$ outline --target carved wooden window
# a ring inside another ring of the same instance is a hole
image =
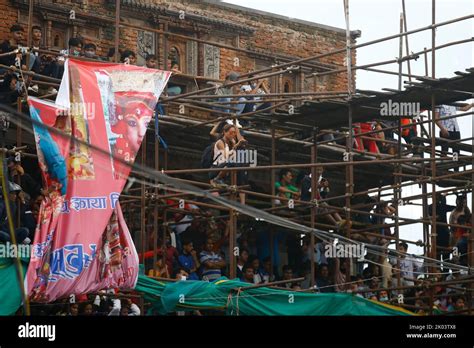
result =
[[[156,54],[155,49],[156,44],[155,43],[155,34],[151,32],[145,31],[138,31],[137,46],[137,65],[144,65],[147,55]]]
[[[205,44],[203,45],[204,51],[204,76],[211,78],[219,79],[220,67],[220,48],[211,45]]]
[[[179,49],[177,47],[173,46],[170,50],[168,54],[168,64],[169,68],[173,70],[177,70],[181,71],[181,57]]]
[[[195,41],[187,41],[186,44],[186,69],[187,67],[186,73],[192,75],[198,75],[198,43]]]
[[[294,77],[290,75],[285,75],[287,76],[283,76],[282,82],[282,86],[284,93],[288,93],[295,92],[295,81]]]
[[[53,27],[52,30],[52,36],[53,40],[52,45],[52,49],[57,50],[62,50],[67,48],[67,43],[68,45],[66,34],[67,30],[64,29],[66,28]]]
[[[60,39],[59,34],[56,34],[54,37],[53,46],[55,47],[59,47],[60,43],[59,45]]]

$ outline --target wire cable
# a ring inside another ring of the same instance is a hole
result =
[[[333,239],[336,238],[344,242],[354,244],[364,244],[337,234],[311,228],[252,207],[240,204],[239,202],[229,200],[222,197],[217,197],[204,190],[198,188],[187,183],[183,182],[176,178],[172,178],[165,174],[146,166],[135,163],[131,164],[119,158],[107,151],[98,147],[73,137],[71,141],[87,146],[101,154],[110,158],[111,156],[116,160],[133,169],[135,173],[155,182],[161,182],[167,186],[171,186],[175,192],[187,193],[209,199],[225,207],[236,210],[244,214],[255,218],[255,219],[263,221],[293,230],[301,231],[304,233],[313,233],[319,237],[328,236]],[[71,138],[71,136],[58,130],[31,119],[27,116],[15,110],[4,105],[0,105],[0,109],[17,115],[19,119],[26,119],[34,124],[45,128],[54,133]],[[449,263],[443,262],[443,265],[452,267],[454,269],[470,270],[470,268]],[[425,260],[428,260],[435,264],[440,264],[440,261],[426,257],[421,257]],[[32,129],[23,124],[20,125],[28,131],[34,133]],[[380,249],[380,246],[365,244],[371,248]],[[13,118],[13,122],[19,126],[17,118]],[[152,186],[155,184],[145,182],[147,185]],[[399,255],[404,255],[397,251],[393,251]]]

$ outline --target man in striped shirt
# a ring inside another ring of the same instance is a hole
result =
[[[200,254],[200,263],[202,266],[202,280],[209,281],[213,281],[219,278],[222,274],[221,269],[226,267],[226,263],[219,254],[217,254],[213,251],[214,245],[212,239],[207,239],[204,250]]]

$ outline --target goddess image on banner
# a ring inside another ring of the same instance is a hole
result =
[[[69,59],[65,64],[65,72],[55,104],[41,102],[33,97],[29,100],[31,115],[34,120],[61,131],[62,135],[49,131],[40,125],[34,125],[40,164],[49,193],[41,205],[39,221],[34,241],[34,250],[29,266],[25,282],[28,295],[36,301],[49,302],[68,295],[92,292],[107,288],[134,289],[138,274],[138,256],[123,216],[118,200],[139,149],[159,97],[170,76],[170,72],[121,64],[86,62]]]

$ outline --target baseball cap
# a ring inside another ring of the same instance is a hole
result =
[[[8,185],[9,193],[16,192],[21,192],[22,190],[21,186],[13,182],[9,182]]]

